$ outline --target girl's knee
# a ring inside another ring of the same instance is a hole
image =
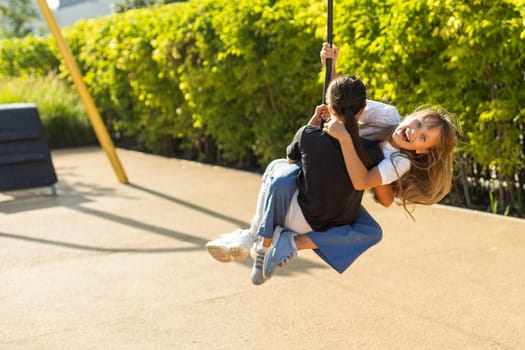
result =
[[[289,162],[285,159],[276,159],[269,163],[265,170],[262,177],[263,182],[265,182],[272,177],[276,173],[278,169],[282,167]]]
[[[296,175],[292,173],[280,176],[272,177],[271,181],[269,185],[269,191],[273,193],[287,193],[294,192],[297,186],[296,181]]]

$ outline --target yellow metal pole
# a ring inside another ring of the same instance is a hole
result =
[[[127,177],[118,157],[113,143],[92,98],[88,91],[75,61],[68,46],[63,37],[57,24],[53,14],[47,4],[46,0],[37,0],[42,13],[62,55],[68,69],[82,101],[85,107],[92,126],[94,130],[99,142],[107,155],[112,165],[119,182],[124,183],[128,183]]]

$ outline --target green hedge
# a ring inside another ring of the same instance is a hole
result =
[[[275,1],[204,1],[174,4],[159,8],[132,10],[117,16],[82,22],[66,31],[66,38],[83,71],[85,80],[113,135],[117,138],[136,137],[145,148],[154,152],[169,153],[173,142],[198,155],[199,159],[214,157],[217,153],[227,161],[234,161],[241,166],[265,163],[275,157],[284,155],[284,147],[298,126],[305,121],[323,95],[317,76],[321,68],[318,56],[320,39],[315,36],[320,7],[309,8],[309,1]]]
[[[52,71],[58,69],[59,60],[54,42],[51,37],[45,38],[39,38],[29,35],[21,39],[16,38],[12,39],[0,39],[0,77],[18,77],[41,76],[46,76]]]
[[[306,121],[321,100],[323,76],[318,53],[325,36],[326,17],[325,1],[287,0],[195,0],[156,8],[132,10],[121,14],[81,22],[63,32],[83,73],[85,80],[116,143],[130,145],[152,152],[172,155],[181,152],[200,160],[235,162],[239,166],[263,165],[273,158],[282,156],[286,145],[299,125]],[[459,117],[464,134],[458,153],[457,171],[467,203],[473,186],[489,178],[488,191],[497,192],[500,213],[506,207],[523,208],[522,187],[515,193],[495,184],[519,185],[525,171],[523,131],[525,123],[524,30],[525,13],[522,0],[484,1],[415,0],[410,2],[399,0],[341,0],[334,5],[334,41],[342,50],[338,71],[359,74],[368,85],[370,97],[394,103],[404,115],[425,104],[440,105]],[[67,79],[67,75],[49,38],[0,41],[0,75],[11,76],[45,75],[49,69],[58,69],[60,76]]]
[[[346,53],[353,52],[340,62],[344,71],[355,70],[368,80],[372,97],[391,101],[405,113],[410,113],[418,104],[440,104],[458,116],[465,136],[458,150],[457,165],[458,180],[463,187],[456,195],[463,198],[465,205],[470,206],[477,187],[484,187],[490,194],[490,210],[503,213],[511,208],[524,214],[525,150],[523,135],[525,128],[525,8],[522,0],[506,0],[497,2],[429,0],[379,2],[362,0],[358,1],[344,1],[340,3],[335,25],[340,31],[336,39]]]
[[[494,2],[480,1],[427,1],[392,1],[391,5],[373,6],[376,1],[345,1],[340,6],[335,26],[342,31],[337,41],[341,43],[345,52],[353,52],[349,59],[341,61],[346,70],[356,69],[369,81],[373,97],[390,99],[406,113],[410,113],[417,104],[441,104],[459,116],[469,143],[460,149],[475,157],[480,164],[497,166],[498,170],[507,175],[514,174],[517,169],[524,169],[523,144],[520,140],[521,130],[516,126],[525,122],[525,25],[525,13],[522,0],[510,0]],[[359,18],[360,25],[351,22],[351,18]]]

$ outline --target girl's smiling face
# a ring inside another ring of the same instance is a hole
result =
[[[431,118],[425,118],[417,113],[413,115],[406,117],[398,126],[394,132],[390,141],[393,146],[397,148],[414,151],[418,154],[427,153],[429,149],[435,146],[439,143],[441,134],[441,126],[437,126],[433,124]]]

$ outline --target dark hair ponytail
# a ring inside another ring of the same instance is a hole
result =
[[[353,75],[351,76],[341,76],[333,80],[330,84],[327,90],[327,99],[328,103],[336,113],[344,118],[344,124],[352,139],[353,144],[360,159],[368,169],[371,161],[362,144],[359,134],[359,128],[356,117],[360,110],[366,106],[366,88],[362,81]]]

